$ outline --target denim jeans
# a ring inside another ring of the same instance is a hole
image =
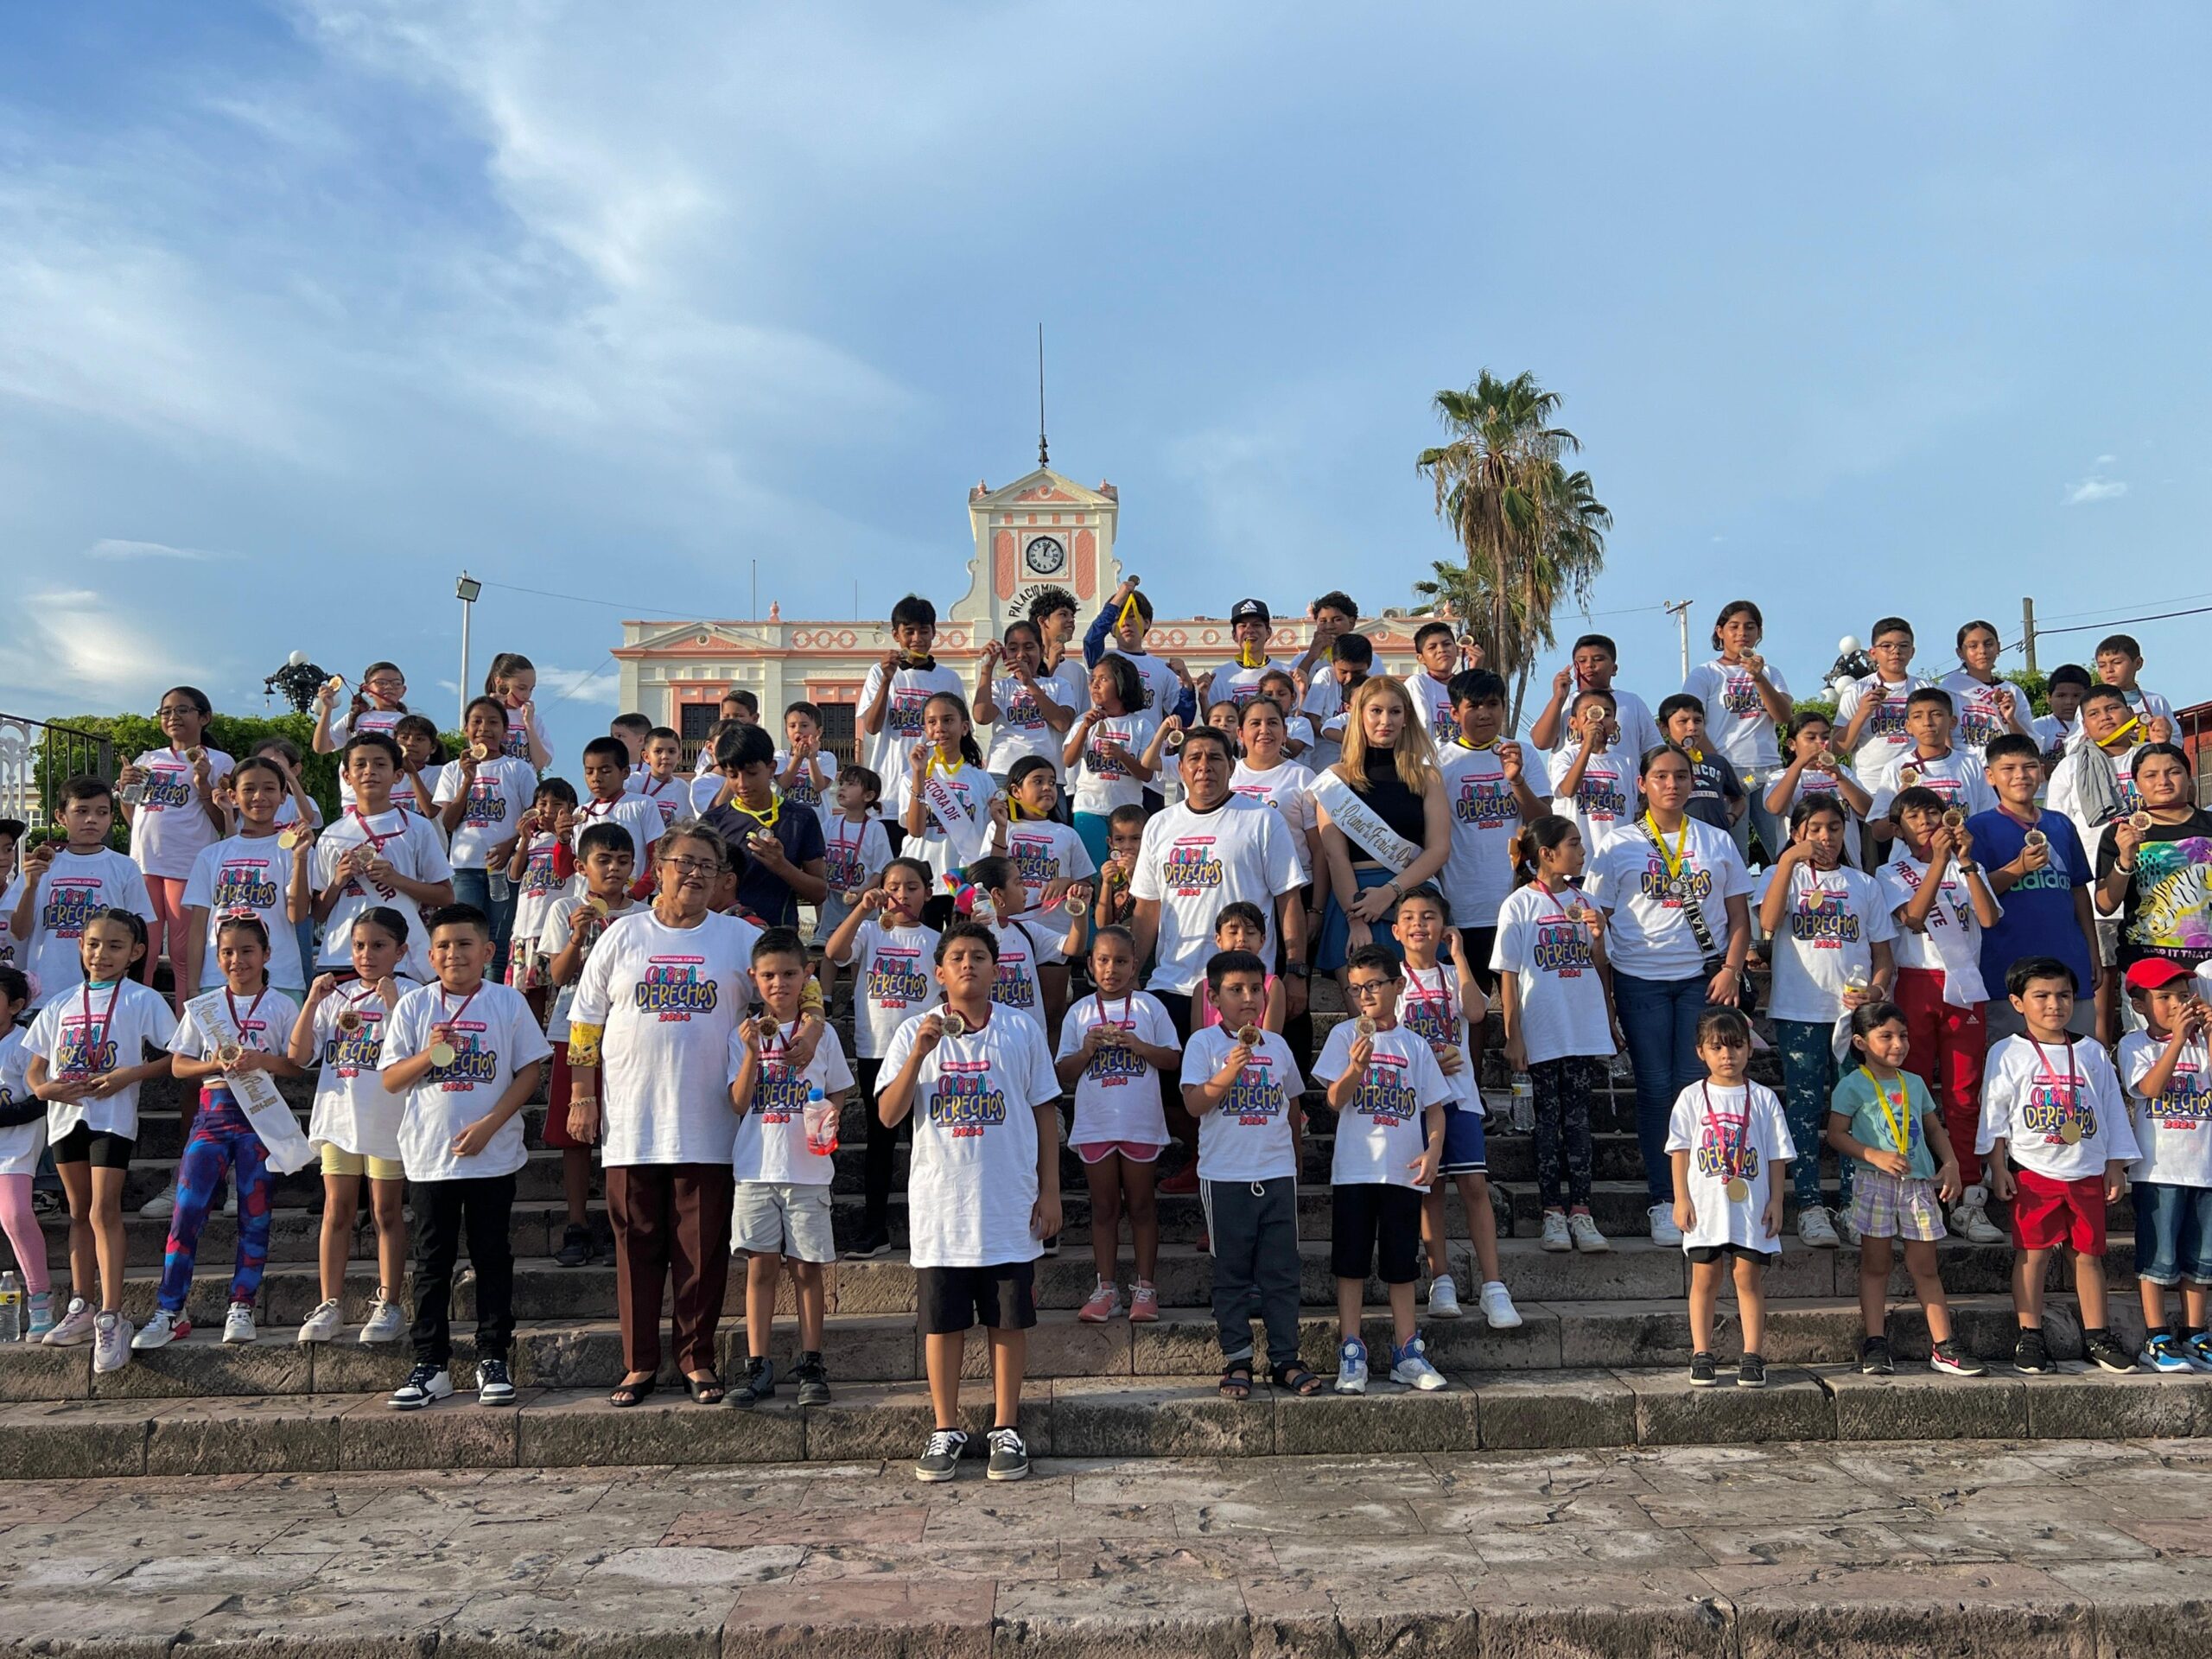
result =
[[[1785,1115],[1797,1156],[1792,1160],[1792,1185],[1800,1208],[1825,1202],[1821,1194],[1820,1174],[1826,1127],[1840,1071],[1832,1045],[1833,1024],[1775,1020],[1775,1039],[1783,1067]],[[1840,1157],[1838,1210],[1849,1211],[1854,1167],[1852,1159]]]
[[[517,893],[512,882],[504,882],[505,898],[496,901],[492,898],[490,873],[483,868],[460,868],[454,870],[453,881],[455,902],[480,908],[490,920],[493,931],[493,957],[485,976],[494,981],[504,979],[506,956],[516,910]]]
[[[1644,980],[1617,969],[1614,976],[1616,1006],[1635,1074],[1637,1134],[1650,1204],[1671,1203],[1675,1196],[1670,1160],[1665,1147],[1674,1102],[1682,1088],[1706,1075],[1695,1049],[1695,1027],[1707,1005],[1707,976],[1701,973],[1677,980]]]
[[[1786,819],[1768,810],[1764,796],[1783,768],[1778,767],[1760,769],[1757,785],[1745,781],[1748,809],[1731,829],[1731,834],[1748,865],[1751,859],[1751,842],[1755,830],[1763,850],[1763,864],[1769,867],[1775,863],[1789,840]]]

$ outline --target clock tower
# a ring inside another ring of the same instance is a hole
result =
[[[972,625],[976,642],[999,638],[1010,622],[1025,619],[1031,598],[1042,588],[1059,586],[1076,595],[1079,614],[1085,621],[1122,580],[1114,549],[1118,514],[1118,492],[1108,482],[1090,490],[1043,466],[996,491],[980,482],[971,490],[969,505],[974,543],[969,592],[953,606],[950,619]]]

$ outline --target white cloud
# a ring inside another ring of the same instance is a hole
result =
[[[618,671],[611,662],[588,671],[541,664],[535,701],[543,711],[556,702],[613,707],[620,683]]]
[[[93,543],[88,550],[88,556],[100,561],[149,558],[194,562],[207,562],[233,558],[233,555],[174,546],[156,542],[111,538],[103,538]]]
[[[2075,505],[2116,499],[2126,494],[2129,487],[2126,482],[2093,477],[2070,486],[2065,497],[2065,505]]]
[[[222,681],[208,662],[183,659],[163,633],[143,626],[140,615],[131,608],[111,605],[106,595],[79,589],[30,594],[26,603],[8,608],[0,622],[0,707],[35,718],[151,708],[159,693],[171,684]]]
[[[2118,456],[2112,454],[2102,454],[2096,457],[2092,465],[2101,470],[2117,464]]]

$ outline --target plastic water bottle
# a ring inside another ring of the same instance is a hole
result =
[[[24,1299],[22,1283],[15,1270],[0,1272],[0,1343],[17,1343],[22,1339],[24,1330]]]
[[[839,1142],[838,1113],[836,1107],[828,1102],[821,1085],[810,1083],[803,1109],[803,1117],[809,1152],[828,1157],[836,1151]]]

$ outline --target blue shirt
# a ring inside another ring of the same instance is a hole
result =
[[[2077,985],[2086,989],[2093,979],[2088,949],[2075,913],[2074,892],[2092,884],[2092,873],[2075,826],[2065,815],[2041,810],[2037,824],[2050,842],[2050,861],[2041,870],[2031,873],[1999,897],[2003,913],[1997,925],[1983,930],[1980,967],[1991,996],[2003,996],[2005,973],[2013,963],[2030,956],[2050,956],[2068,964],[2075,974]],[[1987,868],[2011,863],[2024,850],[2027,827],[2000,810],[1974,814],[1967,823],[1976,858]]]

